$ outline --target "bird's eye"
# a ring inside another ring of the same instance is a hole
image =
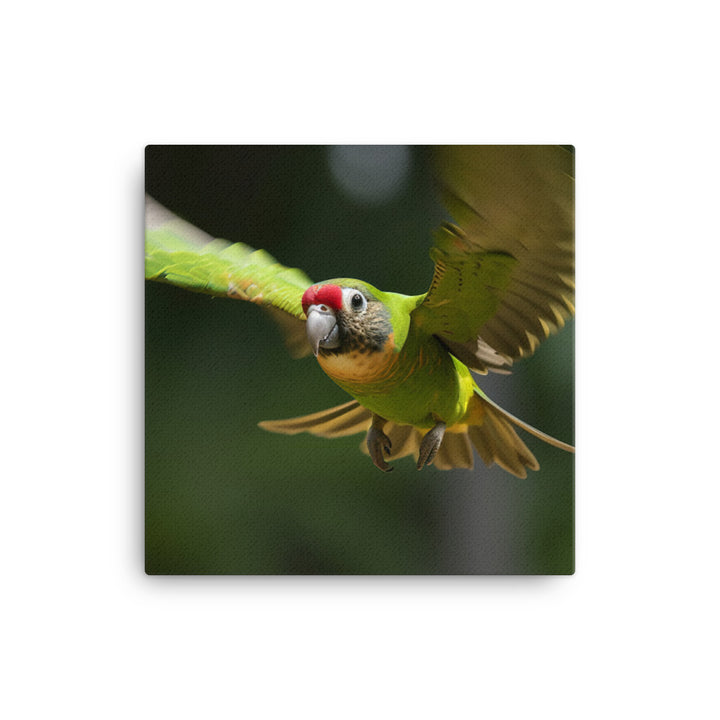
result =
[[[363,310],[366,306],[367,302],[364,296],[359,293],[355,293],[351,299],[351,306],[354,311],[359,311]]]

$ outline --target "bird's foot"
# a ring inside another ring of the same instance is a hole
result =
[[[373,414],[372,425],[368,431],[366,439],[368,449],[372,460],[376,467],[385,472],[391,471],[394,468],[386,462],[383,453],[390,455],[392,445],[390,440],[382,429],[386,422],[383,418]]]
[[[435,458],[440,447],[445,433],[446,425],[444,422],[437,422],[435,426],[423,437],[419,450],[419,454],[416,468],[420,470],[425,466],[431,464]]]

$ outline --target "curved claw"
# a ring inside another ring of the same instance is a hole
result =
[[[437,422],[437,424],[424,436],[420,446],[418,459],[416,467],[419,471],[425,466],[432,463],[439,450],[445,433],[446,425],[444,422]]]
[[[381,429],[385,423],[384,419],[374,416],[372,424],[368,431],[366,439],[368,449],[372,460],[376,467],[385,472],[393,470],[392,466],[385,462],[383,453],[390,455],[392,445],[390,440]]]

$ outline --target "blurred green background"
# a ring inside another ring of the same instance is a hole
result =
[[[280,333],[263,310],[248,303],[214,298],[146,281],[146,571],[151,574],[565,574],[574,572],[574,457],[521,433],[542,467],[523,481],[478,459],[474,471],[415,470],[412,459],[396,460],[394,472],[383,475],[359,449],[364,435],[335,440],[270,434],[258,428],[257,421],[302,415],[343,403],[349,398],[322,373],[313,357],[293,361],[285,350]],[[302,268],[314,282],[337,276],[359,277],[384,290],[415,294],[428,289],[433,267],[428,255],[432,230],[445,216],[433,184],[430,150],[421,147],[211,146],[149,146],[146,150],[146,191],[161,203],[210,234],[267,250],[285,265]],[[542,345],[533,358],[516,363],[513,376],[487,375],[478,380],[485,391],[510,412],[562,440],[573,442],[574,335],[572,322]]]

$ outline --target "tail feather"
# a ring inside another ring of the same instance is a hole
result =
[[[443,470],[457,468],[472,469],[474,464],[472,450],[467,434],[463,432],[446,432],[438,454],[432,464],[438,469]],[[411,455],[417,463],[420,447],[425,431],[408,425],[398,425],[389,421],[382,430],[389,437],[391,444],[391,451],[388,457],[389,462],[404,457]],[[365,440],[359,445],[363,453],[369,454]]]
[[[395,459],[409,455],[417,455],[419,449],[420,439],[420,434],[414,427],[407,425],[398,425],[392,424],[389,428],[387,424],[385,430],[391,442],[392,450],[390,457]],[[363,441],[363,447],[367,452],[367,445]]]
[[[574,454],[575,448],[571,445],[552,437],[519,419],[503,409],[495,403],[485,396],[476,395],[485,403],[493,408],[499,413],[513,424],[519,427],[530,434],[550,445]]]
[[[480,413],[481,423],[469,426],[468,432],[475,447],[486,466],[496,463],[512,474],[523,478],[527,476],[526,469],[539,470],[539,462],[516,433],[513,424],[534,436],[553,446],[574,453],[573,447],[542,432],[515,417],[476,390],[475,400],[481,404]]]
[[[474,465],[473,453],[469,438],[467,433],[446,432],[439,451],[433,463],[436,468],[443,470],[457,468],[472,469]]]
[[[493,409],[485,408],[484,424],[477,426],[470,426],[470,434],[486,464],[490,465],[494,462],[507,471],[521,478],[527,477],[526,467],[535,470],[540,467],[533,455],[525,445],[507,420]]]
[[[329,438],[343,437],[365,431],[371,426],[372,413],[354,400],[336,407],[304,416],[282,420],[266,421],[260,422],[259,426],[268,431],[292,435],[303,432],[307,432],[320,437]]]
[[[540,468],[537,460],[518,435],[513,425],[517,426],[549,444],[574,453],[574,447],[551,437],[513,416],[476,391],[475,400],[477,411],[474,424],[449,427],[434,462],[435,467],[441,470],[473,467],[473,445],[486,466],[496,463],[505,470],[521,478],[527,477],[527,469],[536,470]],[[270,431],[286,434],[295,434],[303,432],[326,438],[342,437],[367,431],[371,425],[372,413],[354,400],[336,407],[301,417],[259,423],[260,427]],[[417,461],[419,450],[425,431],[411,426],[387,422],[383,429],[391,442],[391,452],[388,459],[394,460],[410,455]],[[369,453],[364,439],[360,448],[365,454]]]
[[[489,439],[483,431],[477,426],[468,426],[468,433],[473,445],[478,453],[484,464],[488,467],[492,465],[494,461],[494,453]]]

